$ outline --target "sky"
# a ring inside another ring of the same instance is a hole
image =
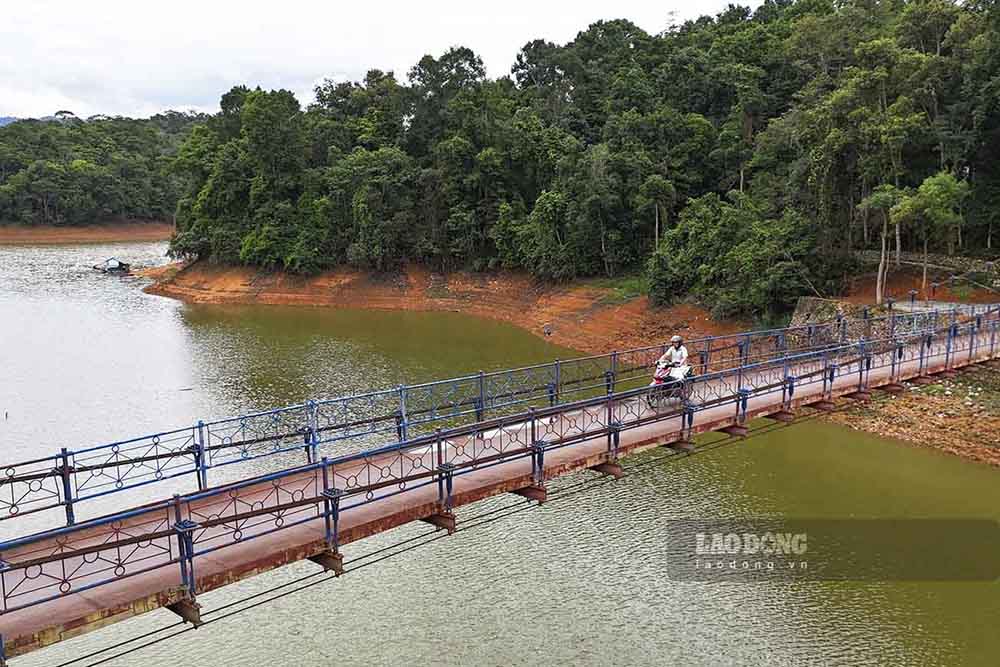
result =
[[[731,0],[506,0],[499,2],[464,0],[387,1],[219,0],[4,0],[0,5],[0,116],[37,117],[68,109],[83,118],[97,113],[145,117],[166,109],[216,111],[220,95],[236,84],[293,90],[304,105],[311,101],[313,87],[324,79],[359,80],[368,69],[392,70],[400,80],[424,54],[439,55],[453,45],[466,45],[482,57],[490,77],[507,75],[521,46],[538,37],[562,44],[599,19],[628,18],[649,33],[658,33],[673,23],[722,10]]]

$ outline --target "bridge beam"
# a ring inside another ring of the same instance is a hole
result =
[[[685,439],[674,441],[663,445],[666,447],[679,452],[690,453],[695,450],[695,445],[692,441]]]
[[[186,622],[190,623],[196,628],[202,625],[201,612],[200,614],[201,605],[192,599],[185,598],[167,606],[167,609],[174,613]]]
[[[335,576],[339,577],[344,573],[343,560],[343,555],[338,551],[327,550],[309,557],[308,560],[322,566],[325,572],[333,572]]]
[[[547,499],[547,491],[545,487],[541,485],[532,485],[512,490],[511,493],[521,496],[530,500],[534,500],[540,504],[544,503]]]
[[[612,462],[606,462],[590,467],[590,470],[618,479],[622,478],[624,474],[623,470],[620,464]]]
[[[747,427],[737,424],[733,424],[716,430],[718,431],[734,437],[745,438],[749,432]]]
[[[456,520],[455,515],[451,512],[433,514],[422,518],[420,520],[433,526],[447,530],[448,534],[450,535],[454,533],[456,529]]]

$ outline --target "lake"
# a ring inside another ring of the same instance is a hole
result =
[[[538,508],[510,496],[459,509],[459,520],[471,528],[439,540],[423,526],[409,526],[345,547],[345,559],[364,565],[341,578],[294,592],[294,585],[274,593],[287,595],[103,664],[126,665],[367,664],[516,665],[810,664],[994,665],[1000,652],[995,620],[1000,617],[1000,584],[947,582],[680,582],[669,579],[664,562],[670,520],[688,518],[1000,518],[1000,490],[994,469],[820,421],[808,421],[687,456],[651,452],[626,459],[627,477],[612,483],[590,474],[570,475],[551,484],[552,501]],[[6,462],[87,446],[268,407],[575,355],[511,325],[449,313],[387,312],[296,307],[192,306],[141,292],[142,279],[99,274],[89,266],[112,255],[141,265],[164,263],[165,243],[0,248],[0,454]],[[175,623],[175,616],[161,610],[14,660],[16,666],[52,666]],[[238,602],[315,572],[318,566],[303,562],[200,597],[208,621],[267,598]],[[213,472],[212,483],[269,469],[264,461]],[[84,517],[116,509],[114,496],[85,510]],[[156,485],[146,491],[150,500],[169,491]],[[73,663],[94,664],[106,654]],[[175,490],[192,489],[186,479]]]

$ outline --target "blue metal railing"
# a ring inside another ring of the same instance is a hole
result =
[[[647,347],[424,383],[317,401],[223,419],[202,421],[190,426],[77,450],[64,449],[54,456],[7,464],[0,475],[0,520],[63,508],[67,525],[76,522],[76,506],[87,501],[181,477],[194,478],[199,489],[209,488],[209,469],[303,451],[307,462],[316,462],[321,456],[359,451],[390,441],[399,442],[437,430],[522,411],[529,405],[556,405],[646,384],[652,363],[668,346],[663,344]],[[880,317],[838,318],[834,321],[697,339],[687,343],[696,374],[703,375],[789,354],[826,349],[879,334],[901,337],[939,330],[943,323],[993,314],[989,306],[964,311],[936,311],[894,312]],[[278,460],[288,464],[287,456]]]
[[[609,460],[617,459],[622,431],[672,420],[677,438],[688,438],[699,424],[718,428],[718,414],[709,422],[698,415],[731,406],[731,423],[742,424],[756,414],[791,408],[794,401],[828,399],[847,391],[866,391],[873,371],[879,374],[881,385],[997,356],[998,312],[992,308],[971,321],[947,323],[942,330],[861,340],[818,350],[777,354],[768,359],[708,373],[687,381],[684,398],[665,408],[651,407],[649,386],[630,388],[493,417],[479,422],[436,429],[387,446],[336,457],[147,505],[134,510],[0,543],[0,590],[3,614],[163,568],[177,567],[187,596],[195,595],[199,558],[229,546],[264,537],[312,521],[324,521],[326,546],[335,552],[340,542],[338,519],[342,513],[396,495],[437,486],[436,501],[443,511],[451,510],[454,477],[530,457],[533,478],[541,481],[546,451],[604,441]]]

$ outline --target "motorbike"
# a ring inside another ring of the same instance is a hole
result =
[[[693,377],[693,370],[690,365],[683,365],[661,361],[657,363],[652,382],[649,384],[650,390],[646,395],[647,402],[650,408],[654,410],[667,406],[671,401],[686,402],[690,396],[691,383],[684,381]]]

